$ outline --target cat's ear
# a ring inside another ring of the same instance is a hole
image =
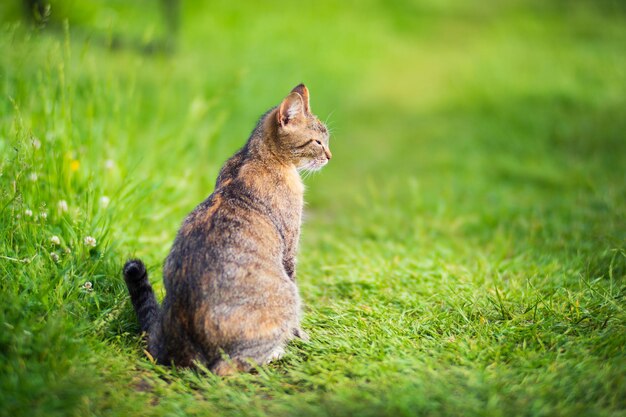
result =
[[[291,91],[300,94],[303,99],[304,104],[304,108],[305,114],[311,114],[310,107],[309,95],[309,91],[307,88],[302,82]]]
[[[282,102],[279,107],[277,114],[277,120],[280,126],[284,127],[289,124],[303,120],[305,117],[304,109],[305,109],[303,98],[298,92],[291,92]]]

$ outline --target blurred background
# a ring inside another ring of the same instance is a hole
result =
[[[468,179],[497,181],[528,191],[531,184],[555,188],[563,182],[575,186],[598,169],[607,175],[618,175],[624,148],[624,96],[626,84],[623,24],[626,13],[623,1],[532,1],[511,0],[470,4],[461,1],[249,2],[162,0],[121,1],[9,0],[0,6],[4,30],[2,43],[3,97],[10,97],[25,110],[35,113],[57,108],[55,93],[36,86],[39,81],[44,87],[61,74],[70,92],[72,142],[87,155],[141,162],[143,172],[157,166],[163,182],[183,176],[195,192],[189,202],[209,193],[220,164],[243,144],[258,117],[301,81],[311,89],[313,110],[333,128],[333,146],[337,159],[323,174],[312,179],[312,204],[332,205],[335,195],[342,196],[370,181],[375,188],[396,178],[415,177],[428,186],[431,180],[444,201],[464,193]],[[32,132],[37,135],[63,135],[63,117],[33,120]],[[10,115],[12,104],[3,99],[3,114]],[[522,191],[513,204],[518,208],[525,198]]]
[[[489,328],[483,346],[464,325],[500,326],[499,315],[521,318],[510,334],[525,328],[530,298],[559,300],[543,311],[544,329],[528,340],[539,352],[559,338],[581,307],[595,323],[567,334],[593,337],[600,328],[610,342],[572,340],[572,355],[563,361],[563,381],[589,381],[585,388],[543,380],[548,387],[560,386],[575,411],[592,393],[616,395],[602,407],[617,407],[624,341],[623,280],[626,269],[626,3],[620,0],[511,0],[472,2],[457,0],[262,1],[120,0],[3,0],[0,4],[0,142],[3,297],[6,301],[0,321],[39,336],[52,349],[47,351],[15,329],[0,338],[7,378],[3,389],[18,403],[57,384],[55,405],[87,403],[74,388],[78,379],[98,389],[101,379],[80,374],[78,365],[95,350],[113,370],[141,355],[134,320],[119,273],[122,260],[132,253],[148,261],[157,290],[161,292],[160,267],[183,217],[211,192],[221,164],[245,142],[260,115],[283,99],[301,81],[310,89],[312,111],[330,126],[333,160],[322,172],[307,179],[307,204],[300,260],[301,289],[307,305],[306,319],[320,340],[337,340],[332,329],[344,319],[345,352],[329,351],[340,370],[321,375],[352,375],[359,391],[347,382],[345,394],[383,386],[390,369],[360,379],[351,360],[373,345],[397,358],[410,351],[420,361],[453,367],[466,348],[481,373],[495,360],[494,372],[477,378],[486,398],[514,380],[522,385],[499,398],[518,411],[535,385],[528,375],[551,362],[547,353],[535,362],[514,363],[519,356],[480,359],[502,341],[488,339],[500,329]],[[423,398],[450,401],[447,392],[463,392],[454,410],[464,414],[463,397],[478,392],[465,385],[465,374],[421,374],[417,366],[407,384],[423,381]],[[424,350],[393,345],[393,340],[407,340],[458,310],[458,322],[442,324],[419,341]],[[300,380],[293,385],[316,393],[331,382]],[[450,336],[469,341],[450,357],[444,355]],[[98,241],[96,250],[81,249],[86,234]],[[59,236],[65,251],[49,247],[51,235]],[[377,353],[367,357],[370,370],[383,363]],[[546,387],[541,405],[560,396]],[[379,323],[388,337],[368,338]],[[370,321],[361,331],[354,328],[355,317]],[[579,362],[596,356],[599,362],[577,369]],[[88,279],[96,291],[76,290]],[[88,339],[88,354],[73,341]],[[429,312],[442,313],[429,321],[418,321]],[[581,284],[581,279],[593,280],[593,291]],[[314,372],[298,361],[297,372]],[[109,397],[94,395],[99,408]],[[360,404],[354,397],[344,397],[345,404]],[[401,398],[414,398],[412,388]],[[308,398],[315,407],[318,393]]]
[[[621,1],[534,1],[510,0],[477,4],[460,1],[254,2],[159,0],[124,1],[14,0],[1,4],[4,32],[2,42],[3,93],[2,112],[8,118],[14,105],[34,115],[26,127],[36,136],[65,137],[70,148],[94,167],[106,160],[121,161],[120,167],[134,166],[133,177],[155,179],[164,195],[171,193],[179,203],[168,233],[176,230],[180,216],[211,191],[214,178],[223,161],[243,144],[260,114],[281,101],[294,85],[304,81],[311,91],[312,109],[332,128],[335,159],[323,173],[311,179],[310,209],[323,205],[325,213],[346,216],[347,199],[366,196],[369,188],[401,195],[407,180],[419,180],[423,203],[433,207],[454,206],[470,215],[510,216],[521,210],[549,212],[589,202],[576,200],[577,189],[595,184],[589,191],[604,204],[618,204],[610,196],[622,197],[626,78],[625,29],[626,9]],[[573,200],[553,199],[555,192],[569,194]],[[167,238],[162,245],[164,254],[170,242]]]

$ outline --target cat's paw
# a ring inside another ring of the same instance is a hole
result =
[[[284,348],[281,346],[279,347],[278,347],[271,353],[269,359],[268,357],[267,363],[269,363],[280,359],[284,356],[285,352]]]
[[[301,328],[297,328],[295,329],[294,330],[294,336],[304,341],[308,341],[310,340],[310,336],[302,329]]]

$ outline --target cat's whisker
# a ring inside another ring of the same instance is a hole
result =
[[[326,118],[324,122],[324,123],[328,128],[329,120],[333,114],[335,110],[331,110],[331,111]]]

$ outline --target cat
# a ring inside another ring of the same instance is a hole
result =
[[[179,230],[163,268],[164,284],[166,293],[162,306],[158,305],[143,263],[137,259],[129,260],[122,270],[142,331],[147,333],[149,354],[159,363],[187,367],[200,363],[219,376],[250,370],[254,364],[263,365],[282,356],[287,342],[296,337],[307,340],[308,336],[300,327],[301,303],[296,282],[296,259],[302,216],[304,187],[298,171],[316,171],[326,165],[331,158],[328,129],[310,110],[308,89],[301,83],[278,106],[271,109],[262,116],[244,147],[228,160],[219,172],[213,193],[187,216]]]

